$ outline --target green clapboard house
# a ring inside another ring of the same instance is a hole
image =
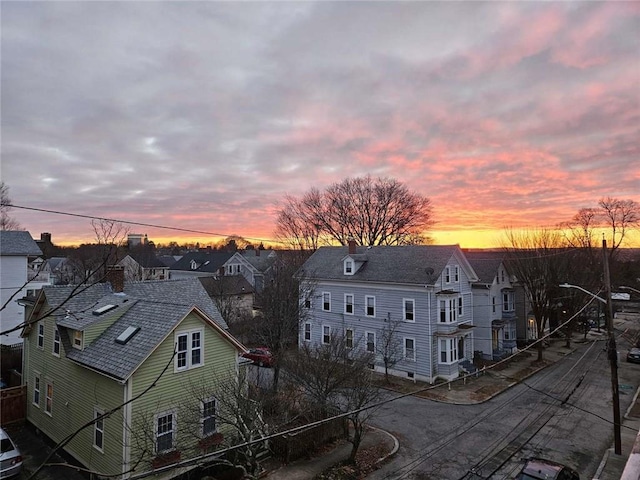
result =
[[[216,386],[238,378],[238,353],[246,350],[227,330],[226,323],[197,278],[163,281],[124,283],[122,270],[113,270],[111,281],[86,287],[70,286],[49,286],[42,289],[34,305],[27,312],[28,327],[24,329],[24,360],[23,381],[27,386],[27,419],[56,443],[79,431],[63,448],[90,471],[126,478],[210,452],[225,437],[224,427],[216,425]],[[79,429],[97,418],[88,428]]]

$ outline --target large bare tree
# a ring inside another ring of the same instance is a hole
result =
[[[12,202],[9,193],[9,188],[4,181],[0,181],[0,230],[22,230],[20,223],[17,220],[10,216],[10,211],[12,207]]]
[[[431,199],[410,191],[405,185],[394,179],[386,178],[373,178],[368,175],[364,177],[349,178],[331,185],[323,191],[313,188],[300,199],[286,196],[284,205],[278,213],[276,234],[281,240],[302,248],[315,248],[322,243],[339,243],[345,246],[351,238],[361,245],[402,245],[428,242],[425,233],[433,224]]]

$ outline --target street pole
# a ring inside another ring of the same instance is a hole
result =
[[[606,294],[605,316],[608,335],[608,354],[611,371],[611,379],[614,427],[614,446],[616,455],[621,455],[621,427],[618,378],[617,363],[617,350],[613,325],[613,313],[611,295],[610,273],[609,267],[606,240],[603,237],[603,250],[604,278]]]

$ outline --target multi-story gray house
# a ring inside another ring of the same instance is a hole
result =
[[[472,287],[474,304],[475,344],[476,352],[486,359],[500,359],[517,351],[517,344],[516,287],[506,265],[504,252],[480,251],[466,251],[465,255],[480,279]]]
[[[375,354],[375,369],[383,370],[380,340],[393,332],[396,348],[401,351],[401,359],[390,369],[391,374],[432,382],[438,378],[451,379],[458,377],[462,363],[472,359],[474,348],[474,325],[472,285],[478,278],[459,246],[383,246],[363,247],[351,242],[348,247],[321,247],[305,262],[299,273],[302,292],[313,292],[303,299],[299,343],[308,342],[315,344],[329,343],[332,335],[343,334],[348,346],[353,345]]]

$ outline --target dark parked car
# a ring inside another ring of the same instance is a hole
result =
[[[252,360],[255,365],[269,367],[273,366],[274,359],[272,354],[270,350],[266,347],[256,347],[258,348],[253,348],[246,352],[241,355],[243,357]]]
[[[525,465],[516,478],[516,480],[579,480],[580,478],[577,472],[568,467],[553,461],[539,458],[532,458],[526,461]]]
[[[629,349],[627,356],[627,361],[629,362],[636,363],[640,363],[640,348],[634,348],[636,347]]]
[[[12,477],[20,473],[22,466],[22,457],[18,449],[15,444],[4,430],[0,427],[0,478],[4,479]]]

